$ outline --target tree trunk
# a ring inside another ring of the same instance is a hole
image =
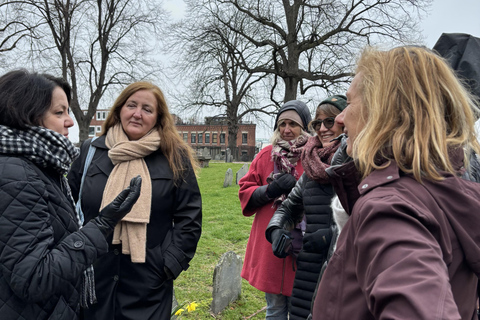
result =
[[[228,130],[228,148],[230,149],[233,160],[239,161],[238,160],[239,158],[238,153],[237,140],[238,128],[238,124],[236,121],[234,122],[229,121]]]
[[[89,128],[91,120],[86,117],[83,118],[86,120],[81,121],[77,121],[79,126],[79,141],[80,145],[86,140],[88,139],[89,135]]]
[[[292,100],[296,100],[297,98],[298,80],[294,78],[284,78],[285,89],[284,102],[290,101]]]

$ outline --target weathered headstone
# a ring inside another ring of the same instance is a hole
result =
[[[228,148],[227,147],[225,154],[225,158],[226,162],[232,162],[233,156],[231,154],[231,150]]]
[[[210,152],[208,148],[204,148],[199,151],[198,150],[196,156],[201,168],[208,167],[209,167],[209,162],[211,159],[211,157]]]
[[[244,164],[236,173],[236,184],[238,185],[241,178],[247,174],[248,170],[248,164]]]
[[[232,185],[233,177],[233,172],[231,168],[228,168],[225,174],[225,178],[224,180],[223,187],[225,188],[231,185]]]
[[[232,250],[222,255],[218,264],[216,265],[213,276],[213,287],[211,311],[215,314],[220,312],[232,302],[238,299],[241,293],[241,278],[242,260],[240,256],[236,255]]]
[[[207,158],[210,158],[211,159],[210,151],[209,148],[206,147],[202,149],[202,155]]]

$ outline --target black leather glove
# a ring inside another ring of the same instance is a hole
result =
[[[142,180],[140,175],[131,179],[129,187],[120,192],[115,199],[101,210],[98,217],[97,217],[91,221],[97,225],[106,238],[113,231],[116,225],[124,216],[128,214],[138,199],[140,194]]]
[[[326,229],[319,229],[313,233],[304,235],[303,240],[303,250],[307,252],[320,253],[324,250],[329,247],[332,237],[332,232],[330,228]]]
[[[288,256],[288,248],[292,240],[291,233],[285,230],[285,229],[278,228],[274,230],[271,232],[272,246],[273,253],[276,257],[280,258],[284,258]]]
[[[296,184],[296,180],[291,174],[287,173],[283,173],[279,175],[272,181],[271,181],[267,188],[266,192],[269,197],[272,198],[276,198],[283,194],[288,194],[295,185]]]

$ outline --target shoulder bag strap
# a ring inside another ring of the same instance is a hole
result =
[[[84,215],[81,207],[82,191],[85,178],[87,170],[90,165],[96,150],[96,147],[92,145],[93,141],[97,138],[96,136],[92,138],[85,161],[84,168],[82,176],[81,181],[78,198],[78,200],[76,204],[76,210],[80,220],[81,224],[82,226],[84,222]]]

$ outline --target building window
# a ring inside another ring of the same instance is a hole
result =
[[[191,142],[192,144],[196,143],[196,133],[191,133]]]
[[[198,143],[201,144],[203,143],[203,133],[198,133]]]
[[[106,111],[97,111],[97,119],[95,120],[105,120],[108,114],[108,112]]]
[[[247,133],[242,133],[242,144],[247,144],[248,142],[248,137]]]
[[[221,133],[220,136],[220,142],[221,144],[225,144],[225,133]]]
[[[183,133],[183,140],[186,144],[188,141],[188,133]]]
[[[217,136],[218,134],[217,133],[213,133],[212,136],[212,142],[213,144],[217,144]]]
[[[95,134],[95,126],[90,126],[89,129],[89,133],[88,131],[89,136],[94,136]]]
[[[205,133],[205,143],[208,144],[210,143],[210,133]]]
[[[101,132],[101,126],[96,126],[96,132]]]

